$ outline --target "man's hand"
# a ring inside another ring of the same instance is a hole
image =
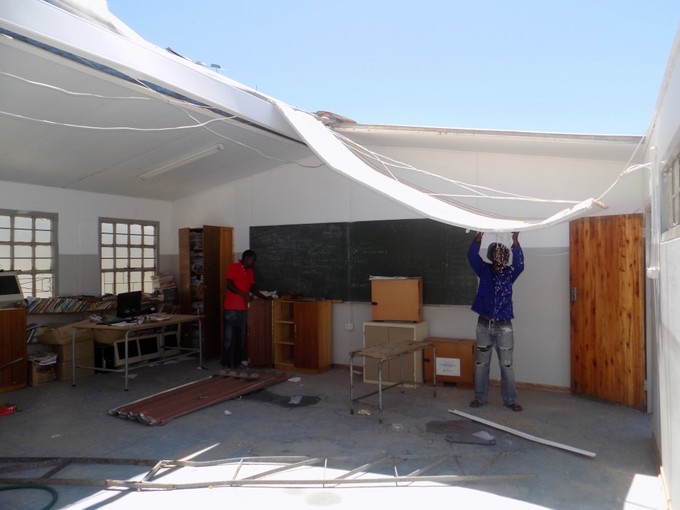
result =
[[[512,232],[512,237],[513,245],[515,245],[519,244],[519,239],[518,241],[519,233],[520,232]]]
[[[482,232],[477,232],[475,239],[475,242],[480,243],[481,243],[484,233]]]

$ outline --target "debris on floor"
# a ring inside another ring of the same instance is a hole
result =
[[[216,376],[186,384],[182,386],[109,410],[108,414],[137,421],[149,425],[163,425],[173,419],[227,400],[251,393],[286,380],[286,374],[281,372],[264,372],[258,377],[253,379],[225,376]]]

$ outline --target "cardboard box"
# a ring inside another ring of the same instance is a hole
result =
[[[72,341],[72,333],[73,329],[71,324],[55,324],[47,327],[45,332],[38,337],[38,342],[44,345],[48,345],[52,351],[57,353],[57,362],[53,367],[53,371],[57,380],[62,381],[68,381],[72,379],[72,362],[73,358]],[[78,329],[76,332],[75,355],[77,364],[84,365],[91,367],[95,367],[94,336],[91,330],[83,329]],[[94,374],[94,369],[77,368],[76,373],[77,377],[82,377]]]
[[[39,343],[47,345],[70,345],[72,340],[72,323],[66,324],[54,324],[46,326],[44,331],[37,339]],[[87,329],[78,329],[76,332],[76,341],[78,342],[87,340],[92,341],[94,337],[92,331]]]
[[[27,384],[30,386],[39,386],[54,381],[56,378],[54,365],[41,366],[31,362],[27,364],[28,369],[27,378]]]
[[[125,331],[105,330],[94,330],[94,339],[96,343],[103,344],[108,344],[112,345],[117,341],[125,338]]]
[[[435,345],[437,359],[433,360],[429,349],[425,350],[423,357],[425,383],[433,383],[433,370],[436,369],[436,378],[438,386],[447,383],[459,383],[472,385],[474,380],[475,340],[444,338],[426,338],[425,341]]]
[[[58,361],[55,366],[57,380],[62,381],[72,381],[72,361]],[[95,371],[94,368],[76,368],[76,377],[79,378],[87,376],[94,375]],[[93,355],[89,358],[78,359],[77,364],[78,364],[90,367],[95,367],[95,359]]]
[[[400,278],[378,277],[371,280],[372,321],[399,321],[422,322],[423,302],[422,295],[423,289],[422,278],[418,277]]]
[[[86,339],[82,341],[76,341],[75,345],[76,349],[75,357],[78,362],[84,359],[90,358],[94,359],[94,343],[91,339],[89,340]],[[51,346],[52,350],[57,353],[57,362],[69,362],[73,359],[72,346],[69,341],[69,344],[63,345],[55,345]]]

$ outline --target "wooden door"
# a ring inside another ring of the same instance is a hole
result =
[[[570,312],[571,334],[571,389],[573,393],[591,396],[641,410],[645,409],[644,287],[644,247],[642,214],[583,218],[570,223],[570,276],[571,298]]]

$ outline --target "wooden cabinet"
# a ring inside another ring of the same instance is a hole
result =
[[[364,347],[369,347],[394,343],[425,340],[428,336],[428,322],[409,323],[389,322],[365,322],[363,326]],[[423,371],[422,350],[407,356],[403,356],[404,380],[419,383],[423,382]],[[382,375],[383,383],[396,383],[401,381],[400,370],[400,361],[397,357],[383,364]],[[371,383],[378,383],[378,360],[364,359],[364,382]]]
[[[179,297],[181,313],[202,315],[206,316],[202,324],[204,337],[203,354],[206,359],[220,357],[223,340],[222,331],[222,319],[223,301],[226,288],[226,270],[233,260],[232,227],[204,226],[200,228],[179,228]],[[198,339],[197,327],[189,331],[189,338],[182,341],[189,347],[197,347]]]
[[[276,368],[302,370],[319,371],[330,368],[332,361],[332,305],[330,301],[306,301],[278,300],[273,302],[273,331],[274,361]]]
[[[424,383],[433,383],[434,373],[436,369],[436,384],[453,383],[473,384],[476,340],[427,337],[426,341],[435,345],[436,361],[432,356],[431,350],[426,350],[423,356]]]
[[[26,386],[27,376],[27,352],[26,313],[24,308],[13,308],[11,309],[0,309],[0,392],[14,390]]]
[[[273,352],[272,329],[272,301],[268,301],[260,299],[256,299],[250,302],[248,312],[247,339],[247,358],[250,365],[258,367],[271,367],[274,365]]]

